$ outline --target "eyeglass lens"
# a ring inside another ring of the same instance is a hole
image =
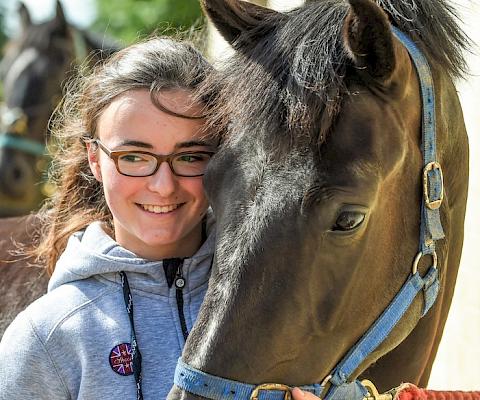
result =
[[[147,176],[153,174],[157,168],[158,159],[152,155],[132,152],[122,155],[118,159],[118,168],[120,173],[130,176],[138,176],[136,177]],[[172,156],[170,165],[174,174],[182,176],[198,176],[203,175],[210,159],[211,155],[207,153],[197,152],[191,153],[182,153]]]

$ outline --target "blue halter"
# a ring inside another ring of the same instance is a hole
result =
[[[422,126],[423,146],[423,200],[421,206],[421,215],[419,252],[415,258],[412,271],[406,282],[392,301],[364,335],[350,350],[322,383],[299,387],[303,390],[310,392],[320,397],[327,385],[331,384],[324,400],[363,400],[370,392],[359,380],[349,382],[348,380],[366,358],[384,341],[400,320],[413,302],[420,290],[424,290],[424,303],[422,317],[427,313],[437,298],[439,287],[435,241],[444,238],[439,209],[443,198],[443,178],[440,165],[436,160],[436,140],[435,107],[433,80],[429,65],[423,54],[409,37],[392,26],[393,33],[407,49],[415,65],[420,83],[423,114]],[[186,364],[179,358],[175,373],[174,382],[179,388],[196,395],[215,400],[291,400],[290,387],[278,384],[251,385],[207,374]],[[420,260],[425,255],[431,255],[433,262],[424,277],[420,276],[417,267]]]

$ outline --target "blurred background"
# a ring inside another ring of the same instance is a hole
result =
[[[164,33],[171,33],[177,30],[184,30],[201,23],[201,13],[199,0],[67,0],[61,0],[68,21],[79,28],[87,28],[97,32],[104,33],[119,40],[124,44],[128,44],[138,38],[143,37],[157,30]],[[3,39],[6,35],[13,35],[20,30],[20,20],[17,12],[19,5],[19,0],[0,0],[0,14],[5,16],[2,23],[3,31]],[[55,0],[24,0],[23,3],[29,8],[33,22],[42,22],[52,18],[55,13]]]
[[[478,0],[456,0],[456,6],[464,28],[476,46],[467,57],[471,74],[464,80],[457,83],[461,99],[470,140],[471,159],[470,176],[470,191],[467,211],[464,250],[454,300],[436,362],[434,366],[429,386],[433,389],[452,390],[480,390],[480,258],[477,249],[480,238],[480,105],[480,51],[478,45],[480,41],[480,5]],[[67,22],[80,30],[96,32],[101,38],[106,37],[113,39],[120,45],[126,45],[153,32],[172,34],[179,31],[197,32],[197,36],[207,45],[205,49],[213,61],[218,60],[228,54],[228,47],[213,29],[202,30],[204,20],[197,0],[63,0],[61,3]],[[22,20],[18,14],[19,0],[0,0],[0,49],[12,37],[19,34],[22,29]],[[56,0],[24,0],[32,22],[37,24],[53,19],[57,11]],[[284,11],[300,5],[302,0],[260,0],[254,2]],[[6,199],[0,196],[0,208],[10,205]],[[55,189],[42,187],[42,196]],[[12,174],[21,174],[23,170],[19,167]],[[0,85],[0,102],[3,93]]]

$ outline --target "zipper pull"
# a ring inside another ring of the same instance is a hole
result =
[[[174,283],[175,283],[175,287],[180,290],[182,290],[185,286],[186,285],[186,281],[183,276],[182,267],[183,267],[183,263],[180,263],[178,267]]]

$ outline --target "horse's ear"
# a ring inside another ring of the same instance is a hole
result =
[[[55,21],[57,22],[57,26],[62,30],[67,28],[67,22],[63,8],[61,2],[58,0],[56,2],[56,12]]]
[[[385,81],[391,77],[395,68],[395,54],[393,38],[388,18],[384,11],[371,0],[349,0],[350,6],[350,10],[345,21],[343,34],[345,46],[351,57],[356,67],[363,70],[376,80]]]
[[[239,0],[201,0],[202,7],[205,13],[226,40],[232,45],[238,39],[243,32],[247,32],[258,26],[267,18],[276,15],[280,15],[279,12],[248,2]]]
[[[22,30],[25,31],[28,27],[32,25],[30,14],[27,8],[23,2],[21,2],[19,8],[18,13],[19,13]]]

